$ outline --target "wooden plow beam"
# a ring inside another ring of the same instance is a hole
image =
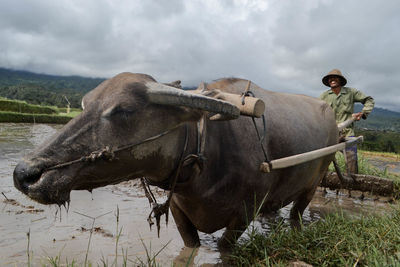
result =
[[[347,120],[341,123],[340,123],[337,125],[339,132],[343,130],[345,128],[349,126],[354,122],[354,118],[351,118]]]
[[[394,185],[393,180],[388,179],[370,175],[356,174],[351,174],[350,177],[346,176],[342,181],[335,172],[328,172],[321,181],[320,186],[330,188],[328,189],[334,190],[340,189],[355,190],[363,192],[370,192],[371,194],[383,196],[392,196],[395,198],[399,198],[399,195],[394,195]]]
[[[338,151],[343,150],[348,147],[355,145],[363,141],[363,135],[358,137],[352,138],[345,142],[312,151],[287,157],[273,160],[270,162],[265,162],[261,163],[260,167],[260,171],[267,173],[273,170],[285,168],[297,165],[335,153]]]

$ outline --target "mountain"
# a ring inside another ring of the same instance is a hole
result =
[[[96,87],[100,83],[106,79],[102,78],[90,78],[78,76],[62,76],[43,74],[39,74],[27,71],[13,70],[4,68],[0,68],[0,87],[9,86],[13,86],[23,84],[35,84],[42,85],[46,87],[52,87],[53,89],[60,90],[67,88],[85,92],[85,93]]]
[[[375,107],[366,120],[361,119],[359,122],[356,122],[355,127],[361,129],[379,130],[392,131],[400,132],[400,113],[385,109],[381,108]],[[362,108],[362,104],[355,104],[355,112],[359,112]]]
[[[24,100],[31,104],[52,105],[62,107],[66,106],[67,102],[65,96],[71,104],[71,107],[80,107],[81,99],[85,93],[91,90],[106,79],[102,78],[89,78],[77,76],[60,76],[44,74],[38,74],[26,71],[13,70],[4,68],[0,68],[0,96],[12,99]]]

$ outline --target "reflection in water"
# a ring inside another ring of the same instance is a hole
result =
[[[46,206],[33,202],[13,187],[12,172],[18,161],[37,146],[54,135],[61,126],[57,125],[0,123],[0,188],[9,201],[0,194],[0,266],[25,266],[27,259],[27,231],[31,233],[30,245],[35,261],[40,267],[42,263],[48,264],[45,257],[55,257],[61,254],[61,263],[74,259],[79,263],[84,262],[87,250],[89,236],[93,221],[90,217],[96,218],[88,257],[94,265],[99,264],[102,258],[111,265],[115,259],[115,233],[122,229],[122,234],[119,240],[118,263],[122,262],[122,247],[130,260],[146,259],[146,249],[152,256],[162,250],[157,257],[157,262],[162,265],[170,265],[173,260],[178,265],[186,265],[187,260],[192,259],[192,266],[217,266],[222,264],[221,256],[217,248],[217,240],[222,234],[222,229],[213,234],[200,234],[202,246],[194,251],[184,247],[173,221],[168,226],[162,224],[159,239],[155,230],[150,231],[146,219],[150,211],[149,204],[138,184],[133,181],[97,189],[91,194],[85,191],[73,191],[71,195],[71,205],[68,212],[56,206]],[[374,212],[383,212],[387,207],[385,203],[371,198],[361,202],[353,192],[353,198],[347,198],[347,192],[342,192],[338,195],[331,191],[325,194],[323,190],[319,190],[304,215],[304,224],[318,220],[325,215],[338,209],[353,215]],[[290,205],[271,216],[260,218],[253,224],[261,231],[268,233],[268,222],[288,219]],[[118,230],[116,216],[117,206],[119,210]],[[162,195],[163,191],[158,189],[158,195]]]

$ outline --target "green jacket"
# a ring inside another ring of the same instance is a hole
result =
[[[352,115],[354,112],[354,102],[361,102],[364,106],[362,110],[363,115],[363,119],[366,119],[368,115],[372,110],[374,106],[374,99],[370,96],[368,96],[356,89],[348,87],[342,87],[340,93],[337,95],[330,89],[322,93],[319,98],[325,101],[331,106],[334,111],[337,124],[338,123],[343,122],[352,117]],[[347,136],[354,136],[354,126],[353,124],[347,128],[342,131]]]

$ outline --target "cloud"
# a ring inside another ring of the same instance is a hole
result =
[[[18,1],[1,1],[0,6],[0,66],[53,74],[110,77],[122,71],[147,73],[164,82],[181,79],[185,85],[191,86],[218,78],[235,76],[250,79],[266,89],[317,96],[325,89],[320,80],[331,68],[340,68],[348,79],[350,86],[355,87],[374,97],[378,106],[400,111],[398,93],[400,70],[399,34],[397,28],[400,23],[400,18],[396,13],[400,6],[397,0],[346,1],[320,0],[296,1],[226,0],[222,1],[202,0],[185,1],[181,0],[161,1],[90,0],[86,1],[68,0],[41,0],[35,1],[22,0]]]

